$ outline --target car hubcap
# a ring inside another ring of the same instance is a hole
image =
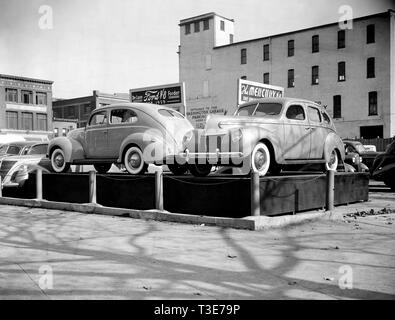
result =
[[[332,167],[335,165],[336,161],[336,156],[334,152],[332,152],[329,163],[329,166]]]
[[[131,155],[129,161],[130,166],[134,168],[138,168],[139,167],[141,163],[141,159],[139,155],[140,154],[134,153],[132,154]]]
[[[266,157],[264,151],[260,149],[259,151],[258,149],[255,155],[255,159],[254,160],[256,168],[258,171],[262,169],[264,166],[266,162]]]
[[[58,155],[57,153],[54,160],[57,167],[62,167],[64,163],[64,159],[62,155],[63,154],[58,153]]]

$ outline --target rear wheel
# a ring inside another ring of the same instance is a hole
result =
[[[54,172],[59,173],[67,172],[70,168],[70,163],[67,163],[65,160],[65,155],[63,150],[59,148],[58,148],[54,150],[51,155],[51,165]]]
[[[111,163],[106,163],[104,164],[94,164],[94,167],[98,173],[102,174],[107,173],[110,169],[112,165]]]
[[[143,174],[147,169],[149,165],[145,163],[143,159],[143,154],[141,150],[136,146],[130,146],[125,153],[124,158],[124,164],[127,171],[131,174],[135,175],[139,174]]]
[[[211,172],[212,166],[211,164],[192,164],[188,166],[189,170],[192,174],[193,175],[197,177],[204,177],[208,175]]]
[[[186,164],[182,165],[178,164],[179,163],[175,163],[173,164],[168,164],[168,167],[171,172],[175,175],[182,175],[186,173],[188,169],[188,166]]]
[[[251,154],[251,166],[252,170],[259,173],[259,176],[265,176],[268,171],[270,167],[270,153],[268,148],[265,143],[258,143],[254,148]]]
[[[339,161],[338,160],[338,156],[336,150],[332,150],[331,154],[330,155],[329,160],[325,165],[326,170],[335,170],[336,172],[338,165]]]

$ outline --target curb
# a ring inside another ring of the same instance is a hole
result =
[[[115,216],[126,217],[137,219],[162,221],[202,225],[206,225],[229,228],[253,230],[264,230],[274,228],[280,228],[292,225],[304,223],[319,219],[343,219],[343,214],[334,212],[316,212],[276,217],[260,216],[250,216],[242,218],[210,217],[210,216],[173,213],[157,210],[139,210],[119,208],[107,207],[96,204],[81,204],[32,199],[20,199],[16,198],[0,197],[0,204],[60,210],[79,212],[87,214],[95,214]]]

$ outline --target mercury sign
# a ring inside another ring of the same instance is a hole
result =
[[[269,85],[257,82],[249,81],[242,79],[238,79],[238,105],[252,100],[261,98],[270,97],[283,97],[284,93],[284,88],[282,87]]]
[[[185,97],[184,82],[180,83],[170,84],[165,85],[149,87],[133,89],[130,89],[130,101],[133,102],[146,103],[150,103],[164,105],[171,107],[185,114]]]

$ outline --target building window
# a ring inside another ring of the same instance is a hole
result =
[[[313,66],[312,69],[312,85],[316,85],[319,84],[319,67],[317,66]]]
[[[225,31],[225,23],[222,19],[220,22],[220,29],[221,31]]]
[[[190,34],[191,32],[190,24],[186,24],[185,27],[185,34]]]
[[[33,114],[28,112],[22,112],[22,129],[25,130],[33,130]]]
[[[8,129],[18,129],[18,112],[14,111],[6,111],[7,130]]]
[[[378,115],[377,104],[377,92],[375,91],[371,91],[373,92],[369,92],[369,116]]]
[[[318,35],[314,35],[312,38],[312,53],[319,52],[319,37]]]
[[[341,97],[340,95],[337,95],[333,96],[333,118],[341,118]]]
[[[8,102],[18,102],[18,94],[17,89],[6,88],[5,90],[6,94],[5,101]]]
[[[345,66],[345,62],[339,62],[338,65],[338,81],[345,81],[346,75]]]
[[[247,76],[241,76],[240,79],[246,80],[247,78]]]
[[[289,69],[288,72],[288,88],[293,88],[294,86],[294,69]]]
[[[269,44],[265,44],[263,47],[263,59],[264,61],[268,61],[269,59]]]
[[[36,104],[39,105],[47,105],[47,94],[45,93],[37,92],[36,95]]]
[[[207,80],[203,81],[203,97],[209,97],[209,82],[210,81]]]
[[[367,38],[366,44],[375,43],[375,25],[373,24],[371,24],[367,26],[366,31]]]
[[[56,118],[63,118],[62,112],[62,108],[54,108],[53,111],[53,117]]]
[[[294,40],[289,40],[288,43],[288,57],[294,56]]]
[[[194,22],[194,31],[195,33],[200,31],[200,22],[198,21],[196,22]]]
[[[367,78],[375,78],[375,58],[373,57],[371,57],[367,59]]]
[[[243,48],[242,50],[241,48],[241,64],[246,64],[247,62],[247,49]]]
[[[338,33],[338,49],[345,48],[345,30],[339,30]]]
[[[234,35],[233,34],[229,34],[229,39],[231,45],[234,41]]]
[[[42,131],[47,131],[47,115],[45,114],[37,114],[37,130]]]
[[[263,83],[265,84],[269,84],[270,80],[270,78],[269,73],[264,73],[263,76]]]
[[[207,19],[203,20],[203,30],[209,30],[209,21],[210,20]]]
[[[33,95],[32,91],[28,91],[24,90],[21,93],[22,99],[22,103],[27,104],[33,104]]]

